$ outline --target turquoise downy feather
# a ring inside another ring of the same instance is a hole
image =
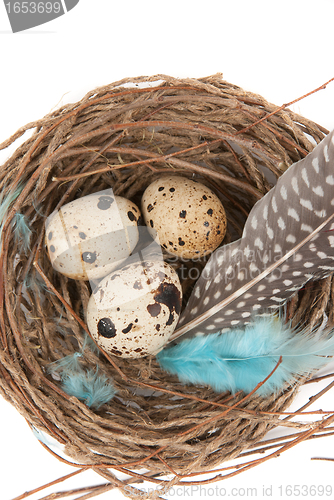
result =
[[[6,195],[8,196],[4,196],[4,192],[3,191],[0,195],[0,240],[1,242],[3,228],[6,218],[7,213],[10,207],[14,201],[15,201],[22,191],[23,187],[23,185],[18,185],[15,190]]]
[[[104,404],[111,400],[115,395],[117,391],[106,376],[98,373],[98,370],[80,370],[76,372],[68,373],[64,376],[64,373],[62,376],[62,385],[65,392],[70,396],[74,396],[85,403],[89,407],[99,409]]]
[[[23,251],[27,256],[30,249],[30,243],[32,232],[28,224],[26,217],[20,213],[16,213],[13,219],[12,224],[15,242],[16,244],[20,244]]]
[[[48,365],[47,369],[48,373],[59,374],[61,381],[63,390],[70,396],[74,396],[81,401],[83,401],[87,406],[98,410],[103,404],[107,403],[116,395],[117,391],[113,385],[110,378],[108,378],[103,374],[99,373],[98,367],[95,371],[85,369],[80,365],[80,361],[83,357],[83,353],[88,343],[88,336],[85,336],[84,343],[81,352],[75,352],[74,354],[66,356]]]
[[[176,374],[181,382],[202,385],[207,385],[218,392],[228,391],[234,393],[241,390],[246,393],[250,392],[271,373],[282,355],[282,362],[268,380],[257,390],[257,394],[263,396],[280,393],[285,388],[295,382],[298,377],[310,374],[330,361],[329,356],[334,356],[334,339],[333,330],[323,331],[316,333],[309,333],[304,330],[293,330],[280,318],[271,316],[263,318],[257,318],[254,323],[247,325],[243,328],[234,328],[226,332],[188,338],[171,347],[165,349],[158,353],[157,358],[161,368],[172,374]]]
[[[42,278],[37,272],[35,269],[31,269],[29,273],[30,274],[27,274],[23,282],[24,287],[30,292],[36,293],[39,297],[40,301],[44,299],[46,293],[53,294],[53,293],[47,286]]]
[[[79,359],[82,358],[83,354],[79,352],[77,352],[72,355],[69,355],[49,364],[47,368],[47,373],[56,373],[60,374],[62,373],[66,374],[78,371],[81,371],[80,362],[79,364]]]

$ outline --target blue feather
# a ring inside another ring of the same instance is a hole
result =
[[[176,374],[181,382],[202,385],[208,385],[218,392],[228,391],[234,393],[240,390],[246,393],[250,392],[262,381],[266,378],[275,367],[280,357],[283,357],[282,362],[270,378],[257,390],[257,394],[264,396],[271,394],[277,394],[296,381],[298,377],[310,374],[330,361],[328,357],[334,355],[334,339],[333,330],[312,333],[305,330],[294,330],[280,318],[272,316],[258,319],[241,329],[235,328],[223,333],[219,332],[204,336],[196,336],[182,341],[172,347],[166,348],[156,355],[161,368],[172,374]]]
[[[115,395],[117,391],[106,376],[102,374],[98,375],[98,371],[88,370],[86,371],[80,370],[76,373],[69,373],[64,377],[62,385],[65,392],[70,396],[74,396],[85,403],[88,407],[92,407],[98,409],[104,404],[110,401]]]
[[[20,243],[22,247],[25,254],[27,255],[30,250],[30,243],[32,232],[30,228],[24,215],[20,213],[16,213],[13,219],[12,224],[14,235],[15,243],[18,244]]]
[[[84,352],[86,348],[87,348],[95,354],[98,355],[100,354],[100,351],[97,345],[96,344],[89,335],[85,332],[84,335],[84,339],[81,351]]]
[[[40,300],[41,298],[42,300],[46,293],[50,293],[53,294],[53,293],[47,286],[44,281],[38,273],[33,269],[30,273],[26,275],[24,280],[23,283],[24,287],[29,291],[35,293],[39,296]]]
[[[76,371],[81,370],[79,363],[79,359],[83,356],[80,352],[77,352],[72,355],[69,355],[51,363],[47,367],[47,373],[67,373]]]
[[[3,190],[0,194],[0,240],[1,242],[2,233],[4,224],[6,219],[7,213],[11,205],[21,193],[24,186],[22,184],[18,185],[14,191],[10,192],[5,196]]]
[[[98,409],[104,404],[108,402],[114,397],[117,392],[112,383],[105,375],[98,373],[98,368],[94,371],[85,369],[80,365],[80,361],[83,357],[83,353],[89,343],[89,337],[85,334],[83,345],[81,351],[64,357],[56,361],[49,364],[47,368],[47,372],[53,374],[58,374],[61,380],[63,389],[68,395],[77,397],[79,400],[84,401],[87,406]],[[96,348],[95,343],[93,348]]]

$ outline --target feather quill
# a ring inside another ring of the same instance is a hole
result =
[[[333,329],[322,331],[315,334],[305,330],[293,330],[283,319],[272,315],[271,317],[259,318],[242,329],[236,328],[222,334],[218,333],[185,339],[179,343],[163,350],[156,355],[161,368],[172,374],[176,374],[181,382],[193,384],[208,385],[219,393],[227,391],[234,393],[240,390],[246,393],[250,392],[271,373],[282,355],[282,362],[268,380],[257,390],[257,394],[264,396],[271,394],[276,394],[296,382],[299,377],[307,375],[327,364],[330,360],[329,356],[334,356],[334,340]]]
[[[334,131],[332,131],[305,158],[294,164],[279,178],[276,185],[260,200],[253,207],[246,222],[241,239],[217,249],[211,256],[195,286],[186,308],[180,318],[179,327],[170,338],[168,342],[173,342],[181,336],[182,340],[200,334],[209,334],[238,326],[238,328],[250,323],[251,319],[278,311],[296,290],[300,289],[311,279],[324,277],[334,272],[334,225],[332,221],[334,214]]]

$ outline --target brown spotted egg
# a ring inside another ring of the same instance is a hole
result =
[[[180,257],[193,259],[207,255],[217,248],[225,236],[227,220],[224,208],[220,200],[213,191],[201,183],[181,176],[163,176],[149,185],[143,194],[141,207],[144,220],[154,238],[157,233],[161,246],[169,253]]]
[[[107,352],[113,355],[132,358],[144,357],[150,354],[154,355],[161,350],[174,330],[178,321],[181,309],[182,291],[178,275],[170,265],[161,260],[156,261],[137,261],[114,272],[104,278],[93,292],[89,300],[86,312],[86,319],[89,330],[94,340]]]
[[[107,275],[129,256],[135,247],[139,238],[138,223],[140,212],[137,206],[129,200],[119,196],[114,195],[112,190],[108,189],[72,201],[51,214],[46,221],[46,234],[45,239],[52,266],[59,272],[68,277],[79,280],[99,279]]]

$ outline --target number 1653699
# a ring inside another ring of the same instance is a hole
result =
[[[49,14],[52,13],[59,14],[62,8],[60,2],[42,1],[37,2],[31,1],[25,1],[21,2],[15,1],[13,2],[8,2],[5,4],[7,10],[10,15],[11,13],[18,14],[33,14],[37,13],[41,14],[45,13]]]
[[[330,485],[281,485],[278,487],[280,496],[290,497],[301,496],[316,497],[318,498],[323,496],[325,497],[332,496],[332,486]]]

